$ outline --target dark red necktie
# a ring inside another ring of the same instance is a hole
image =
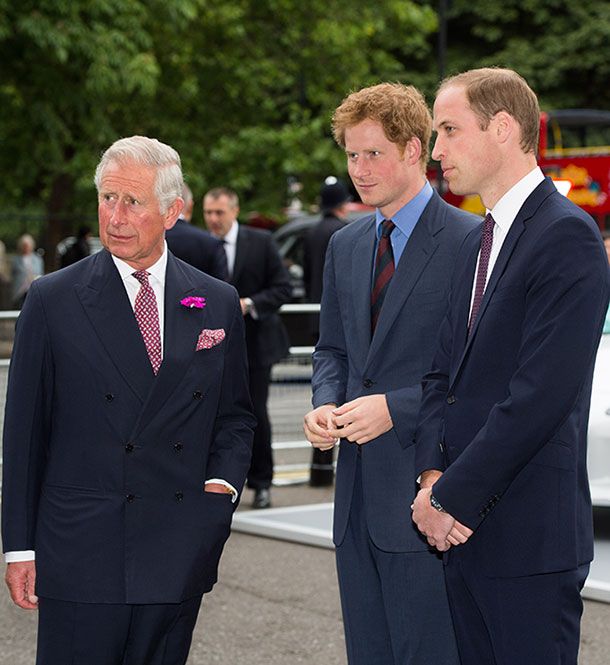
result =
[[[395,227],[394,223],[390,220],[384,220],[381,225],[382,232],[377,248],[374,270],[373,287],[371,295],[371,330],[374,332],[388,287],[395,270],[394,259],[390,236]]]
[[[482,231],[478,269],[476,277],[475,290],[470,317],[468,329],[470,333],[476,320],[484,294],[487,276],[489,262],[493,240],[493,233],[495,222],[492,216],[488,213],[485,218]]]
[[[148,278],[149,274],[144,270],[134,272],[133,276],[139,281],[141,285],[136,297],[134,309],[135,317],[141,332],[151,364],[154,374],[158,373],[162,360],[162,355],[159,316],[156,299],[154,291],[149,282]]]

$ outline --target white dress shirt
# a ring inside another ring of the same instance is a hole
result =
[[[492,210],[486,210],[494,218],[493,241],[485,283],[486,286],[505,240],[518,213],[528,197],[544,179],[544,175],[538,165],[519,181],[501,197]],[[476,285],[476,278],[480,257],[480,249],[475,270],[471,295],[470,312],[472,312],[472,307]]]

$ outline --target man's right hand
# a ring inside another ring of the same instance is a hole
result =
[[[7,564],[7,568],[5,578],[11,597],[15,604],[22,608],[31,610],[38,609],[38,599],[35,593],[35,586],[36,574],[35,561],[22,561]]]
[[[333,412],[337,404],[325,404],[307,413],[304,418],[304,429],[305,435],[308,440],[314,447],[324,451],[332,449],[338,440],[328,434],[328,430],[335,428]]]

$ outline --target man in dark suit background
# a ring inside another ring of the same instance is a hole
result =
[[[231,189],[222,187],[210,190],[203,198],[203,211],[207,227],[215,237],[222,239],[226,251],[229,274],[228,281],[237,289],[245,322],[248,355],[250,392],[257,423],[253,444],[252,461],[247,480],[248,486],[254,490],[253,507],[258,508],[268,508],[271,502],[270,491],[273,475],[273,460],[271,444],[271,426],[267,409],[267,402],[272,365],[286,357],[289,351],[288,336],[278,314],[280,306],[289,301],[291,296],[291,288],[289,278],[271,234],[267,231],[238,224],[239,202],[237,194]]]
[[[349,665],[427,665],[432,664],[457,665],[458,660],[440,559],[405,517],[404,508],[413,501],[414,435],[421,394],[421,378],[432,360],[437,331],[444,314],[450,279],[459,247],[470,230],[476,227],[477,219],[448,205],[433,191],[425,176],[432,121],[423,97],[414,87],[385,83],[350,94],[333,114],[333,131],[338,144],[345,149],[349,174],[363,202],[377,208],[376,213],[348,225],[331,236],[326,259],[320,321],[320,338],[313,357],[313,410],[305,416],[305,434],[315,447],[328,450],[340,438],[335,497],[334,538]]]
[[[26,609],[39,609],[37,665],[184,665],[202,597],[216,582],[218,561],[229,531],[232,513],[249,465],[254,422],[248,392],[243,323],[236,289],[187,265],[167,251],[164,234],[173,225],[182,207],[180,158],[174,149],[153,139],[136,136],[116,141],[103,155],[96,171],[100,236],[105,250],[34,282],[18,320],[9,376],[3,446],[2,533],[7,562],[6,581],[15,604]]]
[[[321,300],[325,257],[329,241],[333,233],[345,226],[347,222],[347,205],[352,199],[344,183],[333,176],[329,176],[320,190],[320,206],[322,213],[322,219],[307,233],[304,244],[304,281],[307,299],[311,303],[319,304]],[[310,471],[310,486],[327,486],[332,485],[334,476],[333,459],[334,453],[333,449],[324,451],[314,447],[312,451],[312,459]],[[316,345],[319,335],[319,316],[312,316],[312,344]]]
[[[586,441],[593,366],[609,295],[609,269],[599,231],[590,217],[558,192],[550,179],[544,177],[536,162],[540,113],[536,97],[523,78],[509,69],[475,69],[442,82],[434,107],[434,124],[438,134],[432,156],[440,162],[452,193],[479,194],[489,213],[481,229],[468,237],[458,258],[449,307],[431,372],[426,376],[417,440],[416,474],[421,474],[421,489],[414,504],[413,518],[430,544],[447,553],[445,575],[462,665],[576,665],[582,604],[580,595],[593,553],[592,513],[586,466]]]
[[[194,203],[192,193],[188,185],[184,183],[182,191],[182,197],[184,201],[183,211],[173,227],[166,231],[166,239],[169,249],[174,255],[205,273],[222,280],[226,280],[228,275],[226,257],[222,242],[215,238],[208,232],[192,225],[191,222]]]

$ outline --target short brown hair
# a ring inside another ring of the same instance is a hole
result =
[[[540,110],[537,97],[522,76],[512,70],[500,68],[481,68],[468,71],[445,79],[439,86],[437,94],[449,86],[459,86],[464,88],[471,109],[480,119],[481,130],[487,129],[491,120],[498,112],[503,111],[512,116],[520,126],[521,132],[520,146],[525,153],[536,152],[538,145],[540,121]]]
[[[234,207],[239,207],[239,197],[235,191],[227,187],[217,187],[208,191],[204,196],[204,198],[209,197],[215,200],[223,196],[227,197],[230,205]]]
[[[423,96],[415,87],[397,83],[384,83],[364,88],[347,96],[335,111],[332,120],[332,128],[335,141],[345,149],[345,130],[365,120],[369,119],[380,123],[388,140],[394,143],[403,151],[410,140],[415,137],[420,140],[422,149],[420,161],[424,169],[428,162],[432,123],[431,115]]]

